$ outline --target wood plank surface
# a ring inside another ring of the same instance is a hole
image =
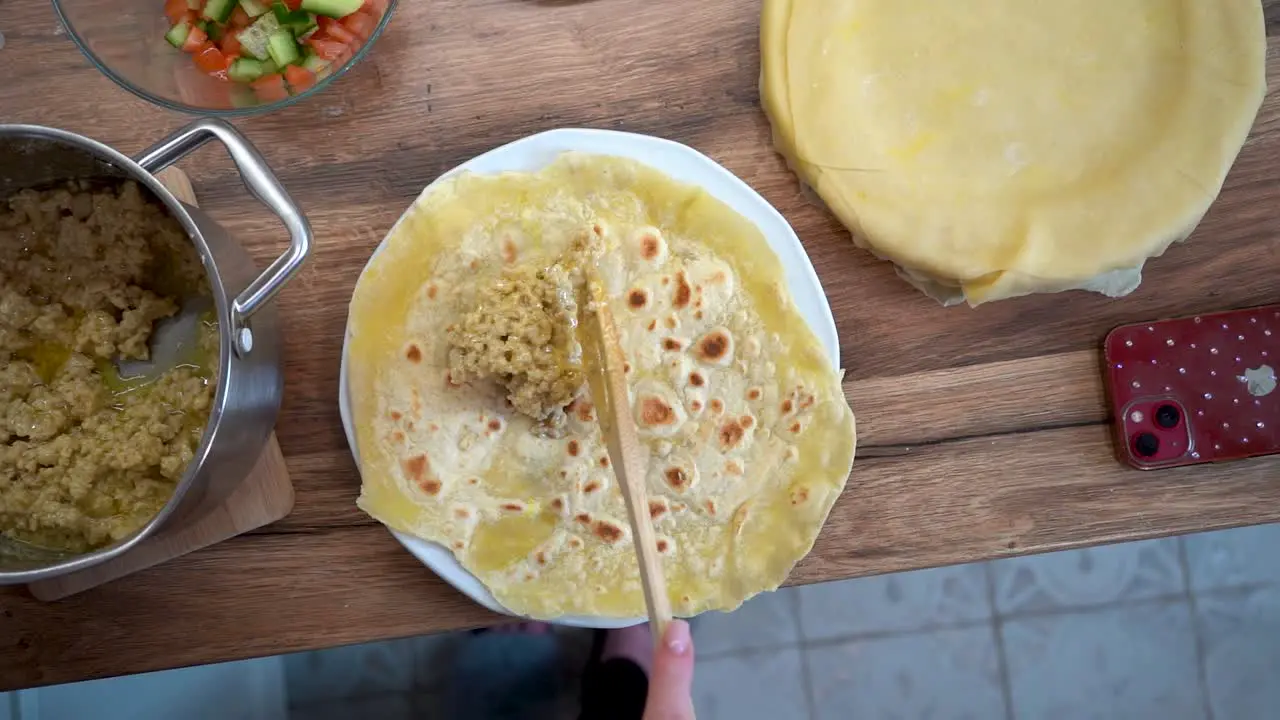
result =
[[[319,244],[314,261],[279,299],[286,337],[287,389],[278,435],[298,494],[294,513],[274,525],[58,603],[44,605],[17,588],[0,591],[0,690],[488,624],[496,619],[439,581],[353,505],[360,484],[340,427],[336,407],[338,360],[350,291],[369,253],[416,194],[438,174],[480,152],[539,130],[571,126],[617,128],[674,138],[707,153],[755,187],[788,217],[810,253],[836,314],[849,395],[860,423],[859,461],[816,546],[790,579],[802,583],[1230,526],[1280,520],[1280,458],[1152,473],[1129,471],[1113,458],[1097,365],[1097,348],[1107,329],[1128,322],[1280,301],[1276,236],[1280,228],[1280,99],[1271,94],[1220,199],[1192,238],[1147,265],[1143,287],[1122,301],[1081,293],[1024,298],[971,308],[942,308],[898,280],[889,266],[854,248],[843,229],[805,194],[775,152],[758,101],[758,0],[552,2],[531,0],[402,0],[400,13],[368,59],[318,98],[268,116],[238,121],[310,216]],[[61,30],[46,0],[0,0],[0,122],[31,122],[74,130],[134,154],[186,121],[128,95],[91,67]],[[186,163],[205,207],[264,264],[280,252],[284,232],[246,194],[222,152],[207,148]],[[1273,91],[1280,74],[1280,39],[1273,39],[1269,63]],[[1280,27],[1280,0],[1266,0],[1271,35]]]

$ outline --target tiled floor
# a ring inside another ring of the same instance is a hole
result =
[[[1260,720],[1280,717],[1280,526],[1265,526],[788,589],[755,598],[736,613],[704,615],[694,626],[698,654],[695,699],[700,720],[799,718],[1029,720],[1078,718]],[[327,718],[302,687],[290,685],[295,717]],[[286,660],[287,669],[301,662],[301,656]]]
[[[1067,720],[1105,718],[1132,720],[1274,720],[1280,716],[1280,529],[1276,525],[930,570],[785,590],[757,597],[735,613],[702,615],[693,627],[698,654],[694,696],[700,720],[804,719],[905,720]],[[573,718],[578,673],[589,650],[590,636],[578,630],[528,640],[519,654],[485,652],[485,641],[469,635],[425,637],[288,656],[282,662],[291,720],[363,718],[394,720],[479,717],[456,703],[459,696],[494,700],[509,696],[532,699],[485,718]],[[39,715],[23,711],[30,702],[0,698],[0,718],[58,718],[56,702],[41,701]],[[282,711],[258,711],[236,717],[281,720]],[[101,685],[95,685],[91,701],[101,706]],[[262,670],[247,673],[261,685]]]

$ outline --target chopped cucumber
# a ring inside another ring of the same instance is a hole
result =
[[[302,0],[300,9],[334,18],[341,18],[356,12],[363,6],[363,0]]]
[[[236,0],[208,0],[203,11],[202,16],[218,23],[225,23],[229,18],[236,4]]]
[[[318,25],[312,25],[300,33],[295,30],[295,37],[299,43],[303,43],[318,31]]]
[[[268,46],[270,37],[281,28],[273,13],[266,13],[261,16],[251,25],[240,32],[239,39],[244,52],[260,60],[266,60],[270,58]]]
[[[329,67],[330,63],[313,52],[309,52],[304,58],[302,62],[302,67],[318,75]]]
[[[251,82],[263,76],[263,62],[249,58],[237,58],[231,65],[228,71],[228,78],[234,81],[241,82]]]
[[[251,18],[256,18],[268,12],[269,9],[266,3],[259,0],[239,0],[239,4]]]
[[[185,19],[174,26],[166,33],[165,38],[173,47],[180,48],[184,45],[190,33],[191,26]]]
[[[261,62],[263,76],[281,72],[281,68],[274,60],[268,59]]]
[[[281,28],[271,35],[268,42],[268,49],[271,59],[281,66],[291,64],[300,60],[300,51],[291,30]]]
[[[272,5],[271,9],[277,20],[281,26],[304,25],[311,21],[311,14],[302,10],[291,10],[281,2],[277,2]]]
[[[226,26],[216,23],[210,22],[205,28],[209,40],[215,43],[219,42],[222,38],[224,34],[224,27]]]

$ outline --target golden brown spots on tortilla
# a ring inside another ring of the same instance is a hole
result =
[[[422,359],[422,353],[418,345],[411,343],[406,350],[406,358],[413,363],[420,363]]]
[[[676,286],[673,296],[673,306],[678,309],[682,309],[688,306],[692,297],[692,288],[688,282],[684,272],[681,271],[676,274]]]
[[[430,423],[428,426],[428,431],[433,433],[439,430],[439,426],[435,423]]]
[[[567,444],[567,451],[569,455],[575,457],[579,455],[580,449],[579,444],[577,440],[570,440]]]
[[[708,282],[712,284],[720,284],[727,281],[727,274],[722,270],[718,270],[708,278]]]
[[[649,499],[649,511],[651,518],[655,520],[668,511],[668,507],[667,502],[663,499]]]
[[[441,481],[433,477],[428,477],[418,483],[420,489],[425,493],[432,496],[438,495],[442,488],[442,484]]]
[[[710,515],[715,516],[717,511],[717,507],[715,501],[712,499],[707,499],[704,504],[705,508]]]
[[[547,562],[547,558],[545,552],[540,550],[535,553],[535,561],[540,565],[546,566]]]
[[[428,298],[433,300],[436,298],[438,290],[437,286],[433,283],[428,286],[426,293]]]
[[[737,447],[744,437],[745,433],[744,429],[738,420],[729,420],[722,425],[719,430],[719,442],[722,451],[727,451]]]
[[[749,514],[750,502],[744,502],[735,512],[732,521],[732,527],[733,533],[736,537],[741,533]]]
[[[476,477],[471,477],[466,480],[467,484],[474,486],[479,484],[480,480]]]
[[[674,330],[678,327],[678,318],[674,315],[670,315],[664,319],[664,324],[666,328]]]
[[[504,238],[502,244],[502,255],[503,259],[506,264],[512,264],[516,261],[518,253],[515,245],[510,238]]]
[[[699,320],[703,319],[703,313],[700,309],[694,312],[695,319]]]
[[[800,422],[796,422],[788,429],[794,434],[798,434],[802,428]]]
[[[792,505],[799,505],[805,502],[809,499],[809,487],[801,485],[794,488],[791,493],[791,501]]]
[[[688,507],[683,503],[673,503],[671,507],[672,507],[673,512],[684,512]]]
[[[727,474],[739,476],[743,474],[743,468],[736,460],[728,460],[725,465],[725,471]]]
[[[478,259],[473,259],[468,263],[468,267],[472,270],[478,269],[479,263]]]
[[[452,542],[452,548],[456,551],[462,551],[465,547],[465,543],[461,540]]]
[[[580,421],[584,423],[591,423],[594,419],[593,406],[590,402],[584,401],[580,401],[577,406],[576,413]]]
[[[586,483],[586,484],[583,488],[583,494],[590,494],[599,490],[602,486],[599,480],[593,479]]]
[[[670,281],[670,277],[668,276],[663,276],[661,280],[662,285],[667,286],[665,285],[669,285]]]
[[[660,397],[651,395],[640,398],[640,416],[641,424],[647,427],[654,427],[674,424],[676,415],[672,407]]]
[[[811,394],[802,399],[800,405],[800,409],[806,409],[814,404],[815,400],[815,396]]]
[[[576,536],[572,536],[568,538],[567,543],[568,546],[573,549],[580,549],[583,545],[583,541]]]
[[[724,330],[713,330],[705,335],[697,342],[696,353],[699,358],[708,363],[719,363],[725,359],[729,351],[731,340]]]
[[[701,387],[705,385],[705,379],[699,372],[695,371],[690,373],[689,380],[690,385],[697,387]]]
[[[608,468],[610,465],[610,461],[608,456],[601,456],[599,459],[599,465],[603,468]]]
[[[578,522],[585,525],[589,525],[592,521],[591,514],[583,512],[576,515],[574,519]]]
[[[647,329],[652,332],[656,330],[657,324],[656,318],[655,320],[651,320],[647,326]]]
[[[695,412],[700,412],[703,406],[701,401],[694,399],[690,404],[691,409]]]
[[[753,387],[748,390],[746,395],[748,400],[753,401],[757,400],[761,397],[762,393],[760,388]]]
[[[667,540],[663,539],[658,539],[656,542],[656,546],[657,550],[661,553],[666,553],[669,548],[669,544]]]
[[[632,367],[630,363],[624,361],[624,374],[628,374],[632,371]]]
[[[415,423],[411,420],[406,422],[406,429],[410,431],[416,430],[415,429]]]
[[[755,422],[755,418],[750,415],[744,415],[739,418],[739,422],[744,429],[749,429],[753,426]]]
[[[404,416],[398,411],[392,411],[390,414],[391,419],[394,421],[398,421]]]
[[[646,260],[653,260],[657,258],[661,250],[659,238],[650,233],[646,233],[640,239],[640,253],[642,258]]]
[[[487,425],[488,429],[492,431],[496,432],[502,429],[502,424],[501,420],[495,418],[490,420]]]
[[[459,507],[460,508],[455,508],[454,513],[455,517],[459,519],[468,519],[471,514],[467,508]]]
[[[428,459],[425,454],[422,454],[403,459],[401,465],[406,475],[414,482],[420,482],[425,477],[429,469],[429,464]]]
[[[500,505],[500,509],[510,512],[523,512],[525,509],[525,504],[518,502],[507,502]]]
[[[673,466],[669,468],[664,472],[664,476],[668,484],[674,489],[679,491],[684,489],[688,485],[689,477],[682,468]]]
[[[723,412],[724,408],[723,402],[717,398],[713,398],[710,402],[710,408],[713,413],[718,415]]]
[[[391,438],[393,443],[398,444],[403,444],[405,440],[405,434],[401,431],[397,430],[392,433]]]
[[[532,572],[526,572],[523,578],[525,582],[531,582],[537,578]]]
[[[605,520],[601,520],[596,522],[593,526],[593,533],[599,538],[608,544],[612,544],[617,542],[623,538],[624,534],[623,528],[616,524]]]
[[[662,345],[665,350],[672,352],[677,352],[683,349],[683,344],[679,339],[670,337],[663,340]]]
[[[793,409],[793,402],[790,398],[783,400],[780,406],[780,411],[784,414],[790,413]]]
[[[551,502],[551,506],[555,511],[559,511],[563,510],[564,502],[562,498],[556,497]]]
[[[628,304],[632,309],[637,310],[644,308],[648,302],[648,294],[646,290],[637,288],[630,291],[628,295]]]

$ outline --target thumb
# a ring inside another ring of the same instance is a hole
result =
[[[692,685],[694,666],[694,649],[688,623],[677,619],[670,622],[662,639],[657,646],[650,675],[648,695],[643,720],[695,720],[692,698]]]

